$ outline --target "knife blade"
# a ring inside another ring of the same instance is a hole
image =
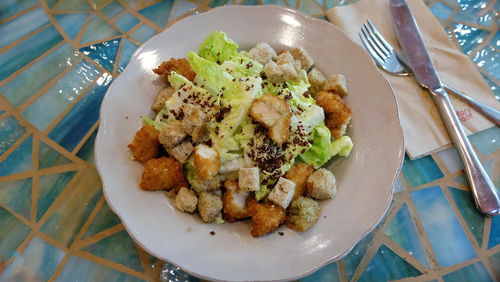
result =
[[[421,37],[419,29],[406,0],[390,0],[390,11],[398,39],[406,55],[408,64],[413,70],[417,81],[432,94],[431,96],[438,109],[449,134],[459,153],[464,163],[464,169],[470,184],[477,208],[483,213],[490,216],[500,215],[500,199],[496,188],[486,173],[480,161],[472,147],[458,118],[447,94],[435,70],[434,66]]]

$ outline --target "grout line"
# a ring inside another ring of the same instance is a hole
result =
[[[76,156],[76,155],[81,148],[86,143],[88,139],[94,132],[98,127],[99,125],[99,120],[94,123],[94,124],[88,131],[84,136],[73,150],[71,153]]]
[[[75,250],[81,250],[81,249],[93,244],[103,239],[113,235],[123,230],[125,230],[123,225],[124,224],[120,223],[116,225],[115,225],[89,237],[79,241],[77,245],[75,245]]]
[[[46,24],[42,26],[41,26],[27,34],[22,37],[11,42],[7,45],[0,48],[0,53],[4,53],[10,49],[11,49],[20,43],[28,39],[32,36],[37,34],[38,33],[51,26],[51,24],[50,22]]]
[[[15,142],[1,155],[0,156],[0,162],[2,162],[10,156],[10,154],[18,148],[31,134],[31,133],[27,131]]]
[[[41,7],[41,5],[39,4],[36,5],[30,8],[20,11],[13,15],[7,18],[0,21],[0,25],[2,25],[19,17],[29,12]]]

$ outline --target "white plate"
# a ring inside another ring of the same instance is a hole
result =
[[[352,41],[339,29],[325,21],[311,18],[291,9],[276,6],[252,7],[226,6],[184,19],[151,39],[136,51],[126,69],[111,85],[101,107],[101,119],[95,147],[97,167],[102,179],[106,198],[110,206],[122,220],[130,235],[151,254],[180,267],[187,272],[201,278],[232,281],[251,280],[281,280],[296,279],[311,273],[320,267],[347,254],[358,241],[375,227],[387,210],[392,197],[392,188],[401,167],[404,153],[403,138],[393,91],[363,49]],[[144,192],[137,187],[143,165],[130,159],[130,153],[126,147],[141,124],[141,116],[151,115],[150,106],[161,85],[151,70],[164,59],[185,57],[188,51],[195,51],[204,38],[213,30],[222,30],[245,50],[260,42],[266,42],[278,50],[302,46],[312,55],[317,67],[327,75],[342,73],[348,78],[349,95],[346,99],[353,111],[352,126],[348,132],[356,144],[350,158],[333,160],[328,167],[333,170],[338,182],[338,192],[336,198],[321,203],[323,213],[317,224],[305,233],[298,233],[283,226],[277,230],[285,233],[282,237],[276,232],[260,238],[250,237],[249,222],[219,225],[202,223],[197,217],[177,211],[162,192]],[[215,230],[215,237],[209,234]]]

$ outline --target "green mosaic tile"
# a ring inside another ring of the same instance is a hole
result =
[[[13,211],[23,216],[27,220],[29,221],[31,217],[31,203],[32,185],[32,181],[31,177],[26,179],[23,179],[12,181],[2,183],[0,189],[0,202],[4,204]]]
[[[98,16],[94,14],[91,18],[87,26],[84,34],[81,41],[82,44],[90,42],[101,41],[106,40],[110,37],[121,35],[118,31]]]
[[[4,261],[10,258],[15,252],[18,247],[24,240],[31,230],[32,229],[23,223],[4,208],[0,207],[0,261]]]
[[[38,222],[47,210],[60,194],[66,186],[73,178],[77,171],[70,171],[61,173],[44,175],[40,176],[39,183],[39,193],[37,209],[37,217],[36,219]]]
[[[100,232],[105,230],[118,224],[121,222],[117,215],[113,212],[107,203],[105,202],[98,212],[92,223],[91,223],[86,232],[81,239],[85,239]]]
[[[64,156],[48,145],[43,142],[44,141],[39,141],[39,168],[42,169],[55,166],[71,163],[71,160]]]
[[[90,11],[91,7],[89,6],[87,1],[75,0],[61,0],[57,6],[54,10],[59,11]]]
[[[443,276],[443,280],[446,282],[464,281],[487,282],[494,282],[490,276],[487,271],[482,262],[478,262],[455,271],[450,273]]]
[[[139,11],[139,13],[150,20],[156,24],[160,27],[164,27],[168,20],[170,12],[174,3],[174,1],[172,1],[168,0],[166,1],[161,1],[158,3],[143,9]],[[175,1],[176,2],[189,2],[187,1]]]
[[[154,35],[156,34],[156,30],[154,29],[150,26],[146,24],[144,24],[137,28],[131,35],[131,37],[136,40],[143,43]]]
[[[18,120],[11,115],[10,115],[0,120],[0,157],[6,151],[17,141],[25,134],[26,130],[19,122]]]
[[[75,38],[78,34],[86,21],[88,17],[88,13],[79,13],[75,14],[60,14],[54,15],[54,17],[57,21],[58,23],[64,31],[71,39],[75,39]]]

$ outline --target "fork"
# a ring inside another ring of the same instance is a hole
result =
[[[363,26],[359,34],[361,40],[365,48],[380,68],[393,75],[400,76],[410,76],[414,74],[412,70],[405,61],[404,57],[395,50],[379,32],[369,19]],[[478,111],[491,120],[496,126],[500,126],[500,112],[468,96],[456,89],[447,85],[444,85],[447,90],[447,92],[457,96]]]

